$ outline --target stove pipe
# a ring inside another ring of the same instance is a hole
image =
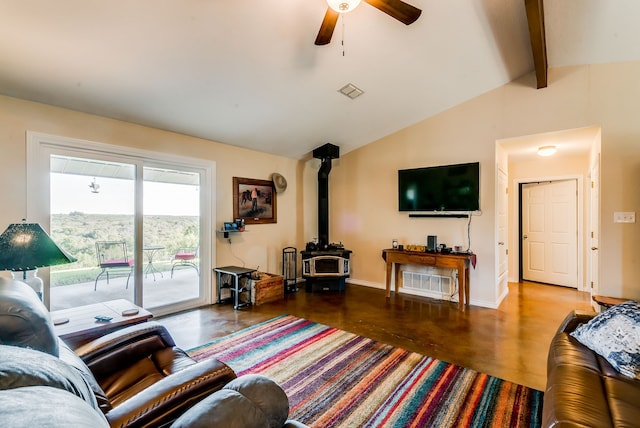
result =
[[[329,143],[324,145],[313,150],[313,157],[321,160],[321,165],[318,174],[318,243],[320,249],[326,249],[329,243],[329,176],[332,166],[332,159],[339,158],[339,147]]]

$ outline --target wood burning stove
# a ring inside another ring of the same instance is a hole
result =
[[[322,161],[318,174],[318,242],[309,242],[301,253],[303,269],[302,275],[306,282],[306,291],[322,290],[327,291],[344,291],[346,286],[346,279],[350,274],[350,260],[351,250],[346,250],[341,242],[337,244],[329,242],[329,215],[328,192],[328,179],[332,164],[332,159],[339,158],[339,147],[328,143],[314,150],[312,155]]]
[[[328,244],[325,249],[317,249],[313,243],[308,243],[305,251],[301,251],[303,270],[302,275],[306,282],[306,291],[310,292],[315,290],[330,291],[344,291],[346,287],[346,280],[350,275],[350,256],[353,251],[344,249],[342,244]]]
[[[312,256],[304,261],[304,271],[306,275],[313,277],[338,276],[339,277],[349,275],[349,266],[350,260],[342,255],[332,255],[324,253],[324,254],[316,256]]]

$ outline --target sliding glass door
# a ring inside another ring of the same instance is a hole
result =
[[[67,140],[39,135],[31,141],[33,154],[28,158],[35,164],[46,165],[46,174],[28,167],[31,184],[48,182],[44,197],[49,203],[32,204],[30,212],[37,213],[38,218],[48,218],[46,228],[55,242],[78,259],[74,264],[51,267],[45,286],[45,302],[53,310],[116,299],[126,299],[160,314],[201,305],[211,301],[210,284],[211,213],[210,200],[212,169],[194,161],[167,159],[159,155],[135,152],[128,156],[122,150],[109,152],[102,144],[92,150],[83,143],[81,149]]]
[[[201,270],[199,253],[200,245],[200,174],[173,168],[145,166],[143,172],[144,181],[143,226],[143,246],[144,282],[143,301],[150,306],[160,306],[197,298],[199,294],[199,275]]]
[[[133,302],[136,282],[134,273],[135,261],[135,175],[136,165],[93,158],[84,158],[77,156],[50,155],[50,235],[55,242],[78,259],[76,263],[50,268],[50,295],[51,309],[55,310],[115,299],[126,299]]]

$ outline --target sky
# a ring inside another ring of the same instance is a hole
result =
[[[99,193],[93,193],[89,186],[95,178],[86,176],[55,173],[51,173],[51,214],[68,214],[75,211],[90,214],[123,214],[132,215],[134,211],[134,182],[130,180],[98,177],[94,180],[99,186]],[[190,185],[171,184],[145,181],[144,186],[144,215],[151,215],[199,216],[199,187]]]

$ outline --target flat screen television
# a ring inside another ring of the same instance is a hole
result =
[[[479,169],[479,162],[398,170],[398,201],[399,211],[462,212],[479,211],[480,180]]]

